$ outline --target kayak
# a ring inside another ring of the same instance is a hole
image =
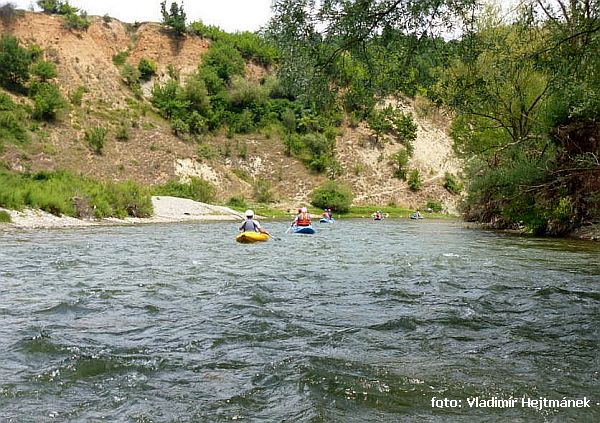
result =
[[[332,219],[324,218],[320,218],[319,222],[322,223],[334,223],[335,221],[335,219],[331,218]]]
[[[294,233],[307,234],[313,234],[317,231],[311,226],[294,226],[293,225],[292,230]]]
[[[240,243],[251,243],[265,241],[269,240],[269,235],[263,233],[251,231],[240,232],[236,237],[236,241]]]
[[[410,215],[410,219],[424,219],[424,217],[416,214],[417,213],[414,213]]]

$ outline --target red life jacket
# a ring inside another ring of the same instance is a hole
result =
[[[311,221],[309,216],[308,213],[300,213],[297,218],[296,222],[297,226],[307,226],[311,225]]]

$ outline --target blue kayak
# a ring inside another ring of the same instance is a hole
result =
[[[317,231],[311,226],[293,226],[292,229],[293,233],[308,234],[313,234]]]
[[[331,223],[335,222],[335,219],[331,218],[331,219],[326,218],[322,218],[318,221],[321,223]]]

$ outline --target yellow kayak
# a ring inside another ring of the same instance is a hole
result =
[[[263,241],[267,241],[269,239],[269,235],[263,233],[251,231],[245,231],[247,232],[242,232],[236,236],[236,241],[242,243],[251,243]]]

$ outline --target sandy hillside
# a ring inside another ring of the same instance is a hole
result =
[[[24,146],[7,145],[0,159],[15,171],[32,171],[62,169],[104,180],[132,180],[145,184],[160,184],[174,178],[184,180],[193,176],[202,177],[215,185],[218,202],[225,202],[234,195],[253,202],[257,183],[267,181],[273,200],[285,208],[308,202],[311,192],[326,180],[328,176],[311,173],[300,161],[285,155],[281,134],[271,129],[265,129],[253,134],[226,137],[224,132],[207,135],[201,140],[203,152],[196,142],[173,136],[169,123],[160,117],[149,101],[151,85],[167,81],[170,67],[178,71],[183,79],[197,69],[211,41],[195,36],[175,37],[158,23],[126,24],[114,19],[107,23],[102,17],[94,17],[88,30],[76,31],[63,28],[61,17],[29,12],[25,13],[8,26],[0,22],[0,30],[14,34],[25,45],[37,44],[44,50],[45,58],[57,64],[59,75],[57,82],[66,99],[79,88],[84,90],[81,105],[71,104],[53,124],[42,123],[40,130],[32,134],[32,142]],[[418,125],[418,135],[410,167],[419,169],[425,182],[422,190],[416,193],[410,191],[406,183],[393,177],[389,157],[400,147],[390,142],[381,148],[372,145],[368,131],[362,125],[355,129],[344,125],[339,130],[336,152],[343,171],[338,180],[349,185],[355,194],[355,203],[379,205],[395,204],[414,208],[423,206],[428,200],[441,201],[449,212],[456,210],[457,198],[440,186],[445,172],[457,173],[460,165],[452,154],[451,141],[444,131],[448,123],[433,116],[420,117],[411,101],[401,104],[406,113],[412,113]],[[137,96],[124,82],[112,57],[128,51],[127,63],[135,66],[144,57],[154,60],[158,66],[158,75],[142,87],[143,96]],[[103,154],[94,154],[85,141],[86,131],[100,126],[108,131]],[[271,71],[247,62],[246,77],[259,81]],[[130,137],[125,141],[118,141],[115,135],[121,127],[126,127]]]

